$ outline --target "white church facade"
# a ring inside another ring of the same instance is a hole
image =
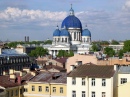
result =
[[[52,45],[43,45],[43,47],[48,49],[49,50],[49,54],[54,55],[52,56],[56,56],[57,55],[59,50],[64,50],[68,51],[72,50],[75,53],[83,54],[87,54],[89,51],[91,47],[91,33],[87,28],[87,27],[84,29],[82,29],[82,24],[80,20],[74,15],[74,11],[71,5],[71,9],[69,11],[69,16],[66,17],[63,21],[61,25],[61,29],[59,29],[58,25],[56,29],[53,33],[53,40]]]

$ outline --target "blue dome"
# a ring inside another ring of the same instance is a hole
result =
[[[82,33],[82,36],[87,36],[91,37],[91,33],[88,29],[84,29]]]
[[[70,15],[66,17],[63,21],[61,27],[62,29],[65,25],[66,27],[67,28],[81,28],[82,30],[82,25],[79,19],[73,15]]]
[[[62,29],[60,35],[61,36],[69,36],[69,32],[65,29]]]
[[[59,29],[57,29],[53,32],[53,36],[60,36],[60,32],[61,33]]]

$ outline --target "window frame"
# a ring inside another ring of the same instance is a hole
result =
[[[42,86],[38,86],[39,93],[40,92],[42,92]]]
[[[102,92],[102,97],[106,97],[106,92]]]
[[[35,87],[36,86],[32,85],[32,91],[35,91]]]
[[[91,93],[91,97],[95,97],[95,93],[96,94],[93,90]]]
[[[82,78],[82,86],[85,86],[86,82],[85,83],[85,78]]]
[[[102,86],[106,86],[106,79],[102,79]]]
[[[72,85],[76,85],[76,78],[72,78]]]
[[[127,78],[121,78],[120,80],[120,84],[128,83],[127,82]]]
[[[62,95],[63,91],[63,87],[60,87],[60,92]]]
[[[73,90],[72,93],[72,97],[76,97],[76,91]]]
[[[82,97],[86,97],[86,95],[85,91],[82,91]]]
[[[95,86],[96,85],[95,80],[95,78],[92,78],[91,81],[91,86]]]
[[[56,93],[56,87],[53,87],[53,93]]]
[[[49,92],[49,87],[47,85],[45,91],[48,92]]]

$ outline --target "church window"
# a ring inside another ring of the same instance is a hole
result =
[[[63,39],[62,37],[62,41],[63,43]]]
[[[65,42],[67,42],[67,38],[65,38]]]
[[[76,39],[76,32],[74,32],[74,39]]]

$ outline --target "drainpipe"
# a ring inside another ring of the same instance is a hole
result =
[[[50,97],[51,97],[51,84],[49,82],[50,92]]]

